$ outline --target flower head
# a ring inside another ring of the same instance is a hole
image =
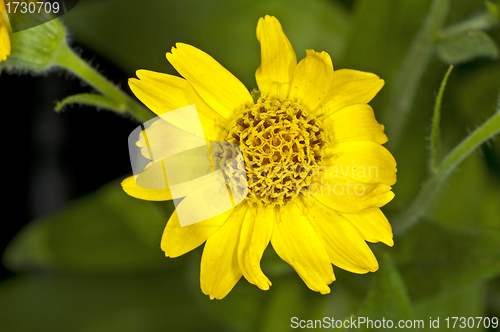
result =
[[[0,61],[6,60],[7,56],[10,55],[11,49],[10,39],[9,34],[9,23],[6,8],[4,4],[3,0],[0,0]]]
[[[232,210],[196,224],[181,227],[176,211],[169,219],[160,244],[167,257],[178,257],[205,243],[201,265],[201,289],[212,298],[220,299],[226,296],[242,276],[263,290],[269,289],[271,283],[260,267],[261,256],[270,242],[278,255],[292,266],[308,287],[323,294],[331,292],[328,285],[335,280],[332,265],[358,274],[378,270],[377,260],[366,242],[382,242],[392,247],[392,228],[379,208],[395,197],[390,188],[396,181],[396,163],[391,154],[381,145],[387,141],[383,126],[377,123],[372,108],[367,104],[384,85],[384,81],[374,74],[344,69],[334,71],[330,56],[325,52],[307,51],[307,56],[297,64],[296,54],[276,17],[267,16],[258,21],[257,37],[261,45],[262,62],[255,74],[261,97],[255,102],[243,84],[209,55],[190,45],[178,43],[166,57],[183,78],[144,70],[137,71],[138,79],[130,79],[130,88],[142,102],[158,115],[192,104],[196,104],[205,137],[214,141],[224,141],[239,145],[244,159],[247,179],[238,183],[249,191],[246,199]],[[174,198],[169,190],[141,189],[130,176],[121,185],[130,196],[148,200],[168,200]],[[180,204],[196,211],[196,201],[188,195]]]

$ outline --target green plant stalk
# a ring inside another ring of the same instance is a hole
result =
[[[434,113],[431,134],[431,160],[430,164],[431,170],[434,174],[436,171],[438,161],[439,163],[441,142],[440,137],[440,121],[441,105],[444,92],[448,78],[453,68],[452,64],[447,71],[442,81],[436,101],[434,109]]]
[[[420,191],[408,209],[402,214],[394,220],[394,236],[401,236],[417,223],[417,222],[424,214],[429,204],[441,186],[448,177],[464,159],[482,144],[500,132],[500,112],[498,111],[467,137],[446,156],[440,166],[436,168],[436,172],[424,183]]]
[[[58,66],[63,68],[74,74],[90,85],[104,95],[116,102],[119,107],[116,111],[123,114],[127,113],[139,121],[144,122],[154,117],[154,114],[140,105],[130,97],[110,82],[75,53],[66,43],[60,43],[55,55],[54,63]]]
[[[409,50],[395,79],[389,103],[389,107],[386,113],[384,122],[386,126],[389,139],[387,146],[390,150],[394,150],[398,144],[403,130],[405,126],[407,117],[413,104],[420,81],[430,60],[435,48],[434,36],[443,24],[450,4],[450,0],[434,0],[421,28],[417,33],[413,40]]]

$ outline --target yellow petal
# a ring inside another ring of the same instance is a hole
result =
[[[167,189],[146,189],[141,187],[137,185],[134,176],[130,176],[122,181],[121,185],[124,191],[129,195],[136,198],[151,201],[164,201],[173,199],[167,185]]]
[[[207,140],[212,141],[225,141],[229,128],[228,122],[208,105],[199,95],[190,83],[184,91],[185,98],[188,100],[189,104],[195,104],[202,126],[204,135]]]
[[[391,187],[382,183],[362,183],[351,179],[340,177],[336,177],[336,173],[333,172],[329,173],[330,178],[326,177],[318,179],[313,179],[307,198],[314,197],[323,204],[335,210],[348,213],[355,213],[370,207],[379,207],[383,206],[389,202],[394,198],[394,194],[391,190]]]
[[[379,268],[378,263],[373,253],[359,233],[348,220],[344,218],[334,210],[316,202],[309,211],[307,216],[317,234],[319,235],[332,263],[333,264],[345,270],[356,273],[364,273],[376,271]]]
[[[238,245],[240,236],[241,225],[248,208],[247,204],[243,203],[238,206],[233,214],[207,241],[204,248],[201,263],[200,281],[203,293],[210,296],[210,299],[221,299],[225,297],[236,284],[242,275],[238,262]]]
[[[140,132],[136,145],[141,148],[141,153],[145,158],[158,161],[167,157],[202,146],[206,146],[206,141],[203,135],[202,129],[199,124],[189,123],[185,124],[189,131],[185,131],[177,126],[172,125],[170,121],[166,121],[160,117],[156,117],[146,123],[147,129]],[[191,124],[192,128],[189,128]]]
[[[271,238],[273,227],[276,221],[276,211],[274,207],[259,207],[254,215],[252,211],[247,212],[243,221],[240,236],[240,242],[238,248],[238,259],[240,268],[245,278],[251,283],[256,285],[263,290],[268,290],[271,283],[261,270],[260,263],[263,254]]]
[[[129,78],[129,85],[132,91],[138,99],[142,102],[152,111],[158,115],[189,105],[184,96],[184,90],[188,83],[187,83],[185,79],[172,75],[146,70],[139,70],[135,73],[139,79],[133,78]]]
[[[379,208],[369,208],[356,213],[341,213],[341,215],[349,221],[358,231],[365,240],[373,243],[382,242],[389,246],[394,246],[392,228],[384,214]]]
[[[353,141],[339,143],[330,148],[325,151],[325,155],[324,164],[330,166],[337,168],[339,173],[344,177],[366,183],[384,183],[388,185],[393,185],[396,181],[396,161],[390,152],[384,147],[376,143],[368,141]]]
[[[384,80],[380,79],[377,75],[371,73],[347,69],[342,69],[334,71],[333,80],[328,93],[321,108],[321,112],[327,115],[331,114],[345,107],[356,104],[367,103],[371,101],[384,85]]]
[[[368,104],[356,104],[344,108],[332,114],[325,119],[329,125],[329,132],[332,137],[332,141],[336,143],[351,141],[372,141],[379,144],[387,143],[387,137],[384,133],[384,126],[379,124],[375,118],[373,110]]]
[[[304,106],[311,112],[315,110],[325,98],[330,88],[333,77],[333,65],[330,57],[328,53],[324,52],[319,53],[312,50],[307,50],[307,56],[299,62],[294,72],[289,98],[297,101]]]
[[[205,137],[209,140],[217,141],[224,138],[223,127],[227,126],[226,121],[206,104],[196,93],[192,87],[185,79],[172,75],[145,70],[139,70],[135,73],[139,79],[133,78],[129,79],[129,85],[132,91],[136,96],[140,100],[151,110],[159,116],[174,110],[190,105],[194,104],[196,108],[203,130]],[[186,130],[190,125],[190,123],[179,121],[171,124]]]
[[[277,254],[285,261],[292,266],[309,288],[322,294],[328,294],[330,291],[329,285],[335,280],[333,269],[322,242],[302,211],[297,207],[295,203],[291,202],[283,208],[279,219],[274,227],[271,243]]]
[[[197,223],[186,226],[181,226],[178,216],[177,211],[173,212],[164,230],[161,242],[161,249],[165,252],[165,256],[174,258],[182,255],[196,248],[202,244],[224,224],[231,216],[236,211],[233,209],[214,217]]]
[[[234,113],[243,107],[253,105],[253,100],[249,92],[243,84],[233,75],[208,54],[190,45],[181,43],[177,43],[176,48],[172,48],[171,53],[167,53],[167,58],[174,67],[193,87],[206,103],[226,120],[232,120]]]
[[[212,164],[209,152],[207,146],[201,146],[201,147],[189,150],[164,159],[163,164],[169,185],[177,185],[182,183],[185,184],[190,181],[196,180],[198,183],[195,187],[199,187],[204,176],[210,174],[212,171]]]
[[[260,18],[257,27],[257,38],[261,45],[261,64],[256,72],[256,80],[262,96],[267,99],[276,99],[280,98],[284,99],[288,98],[289,93],[294,71],[297,64],[297,58],[292,46],[285,34],[279,21],[273,16],[266,15],[264,18]]]
[[[0,25],[0,61],[6,60],[7,56],[10,55],[11,51],[11,47],[10,40],[7,28],[6,26]]]

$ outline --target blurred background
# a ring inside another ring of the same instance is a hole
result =
[[[467,158],[444,184],[419,225],[395,240],[393,249],[377,243],[372,247],[382,266],[379,272],[359,276],[334,267],[337,279],[331,286],[331,294],[324,296],[310,291],[291,268],[280,260],[269,245],[261,266],[274,284],[266,293],[242,279],[224,300],[212,302],[199,290],[200,248],[177,259],[165,258],[159,246],[162,231],[174,206],[169,202],[144,202],[130,197],[121,191],[120,181],[131,173],[127,142],[128,135],[139,123],[107,111],[76,105],[54,113],[55,103],[72,94],[93,91],[66,72],[55,70],[41,76],[0,74],[1,111],[7,116],[4,127],[5,198],[0,247],[4,255],[0,272],[0,331],[288,331],[292,319],[344,318],[354,315],[400,319],[425,319],[440,317],[443,331],[445,317],[500,317],[500,144],[494,139]],[[139,68],[176,74],[164,55],[177,42],[192,44],[210,54],[242,81],[250,90],[256,86],[254,74],[260,62],[260,47],[255,34],[258,18],[268,14],[278,17],[300,60],[305,56],[305,49],[326,50],[332,57],[335,69],[348,68],[372,72],[385,79],[386,85],[371,103],[379,122],[385,124],[391,92],[405,55],[430,6],[431,0],[269,0],[168,1],[148,0],[81,0],[73,10],[60,18],[68,29],[74,49],[105,76],[130,94],[127,81]],[[479,57],[454,66],[443,100],[441,128],[445,154],[495,112],[500,86],[500,61],[491,57]],[[429,140],[434,100],[449,63],[434,54],[420,82],[414,104],[397,149],[391,149],[398,163],[398,182],[394,187],[396,198],[383,209],[390,220],[406,209],[428,176]],[[448,26],[486,10],[483,1],[453,0],[444,26]],[[486,32],[499,45],[499,25]]]

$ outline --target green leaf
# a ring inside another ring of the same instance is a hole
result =
[[[264,314],[258,330],[264,332],[272,332],[282,330],[285,324],[290,326],[292,317],[304,317],[304,313],[306,309],[304,298],[304,292],[308,291],[299,285],[295,279],[291,278],[281,278],[278,283],[275,281],[269,292],[269,299],[266,301]],[[283,305],[286,304],[294,304],[292,305]]]
[[[450,329],[446,324],[445,318],[450,317],[484,317],[486,314],[484,298],[486,294],[486,286],[484,282],[476,282],[457,287],[444,292],[440,292],[428,298],[415,302],[414,308],[416,317],[425,321],[427,327],[430,325],[429,320],[435,321],[433,331],[449,331]],[[439,323],[439,329],[437,327]]]
[[[156,203],[138,200],[127,195],[122,191],[119,182],[113,182],[91,195],[72,202],[56,215],[31,222],[26,228],[21,231],[6,250],[5,259],[6,265],[12,269],[19,271],[34,269],[56,270],[91,273],[128,272],[162,268],[169,262],[159,248],[160,240],[164,227],[173,208],[171,202]]]
[[[475,15],[461,22],[455,24],[449,27],[445,28],[438,32],[439,37],[443,38],[456,36],[471,31],[486,30],[492,28],[500,22],[500,19],[490,11],[486,11]]]
[[[498,3],[494,3],[490,1],[486,1],[485,5],[486,5],[488,11],[494,15],[496,17],[500,19],[500,2]]]
[[[436,225],[425,223],[417,225],[413,230],[397,240],[392,254],[406,283],[410,296],[414,302],[433,297],[442,292],[449,292],[469,284],[486,281],[500,275],[500,231],[489,230],[491,231],[471,234],[452,232]]]
[[[488,57],[492,59],[498,58],[499,54],[499,49],[491,37],[484,32],[480,31],[469,31],[460,34],[444,38],[438,46],[437,51],[438,55],[442,61],[448,64],[456,64],[466,62],[474,59],[478,57]]]
[[[225,327],[201,310],[186,293],[182,274],[168,273],[152,275],[143,274],[133,275],[73,275],[69,276],[45,275],[16,277],[0,285],[0,330],[12,332],[42,332],[46,331],[57,332],[107,332],[112,331],[133,332],[180,331],[224,331]]]
[[[93,106],[97,108],[105,109],[114,111],[118,113],[126,113],[127,109],[126,105],[121,104],[114,100],[108,97],[101,95],[89,93],[83,93],[67,97],[61,101],[57,103],[55,110],[59,112],[64,107],[68,105],[75,104]]]
[[[427,219],[439,225],[444,228],[463,233],[473,233],[488,232],[492,230],[500,231],[500,225],[498,222],[498,212],[500,212],[500,206],[498,203],[498,199],[500,192],[497,186],[494,186],[486,164],[483,157],[478,154],[473,154],[462,163],[458,171],[452,173],[443,186],[440,192],[431,203],[426,214]],[[466,204],[457,204],[457,202],[466,202]]]
[[[368,293],[365,305],[357,315],[359,317],[367,317],[373,320],[385,318],[385,319],[395,321],[412,319],[414,315],[411,302],[404,281],[401,277],[392,259],[388,254],[384,254],[380,262],[380,269],[374,273],[371,289]],[[370,330],[365,326],[360,326],[361,330]]]

